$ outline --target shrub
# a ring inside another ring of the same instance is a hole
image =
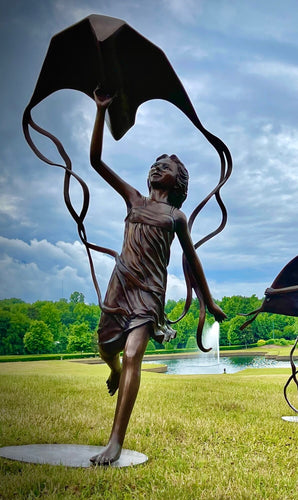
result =
[[[197,344],[196,339],[194,336],[190,336],[187,341],[186,348],[188,349],[192,349],[197,348]]]
[[[220,346],[220,351],[237,350],[250,348],[257,347],[257,344],[255,343],[251,344],[243,345],[234,345]],[[267,345],[267,342],[266,343]]]
[[[279,344],[280,345],[288,345],[288,341],[286,339],[282,338],[280,338],[279,340],[278,338]]]
[[[156,349],[154,344],[152,340],[149,340],[147,347],[145,352],[150,351],[155,351]]]
[[[271,339],[266,340],[266,345],[275,344],[275,339],[271,338]]]
[[[287,345],[292,342],[287,340],[283,338],[273,338],[275,339],[270,339],[266,341],[266,344],[283,345]]]
[[[257,346],[261,346],[266,345],[266,341],[262,339],[259,339],[257,342]]]
[[[174,350],[174,346],[171,342],[167,342],[163,345],[165,345],[165,349],[166,351],[170,351]]]

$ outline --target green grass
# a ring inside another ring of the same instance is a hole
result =
[[[104,468],[76,469],[59,466],[29,464],[0,459],[0,498],[8,499],[145,499],[260,500],[293,500],[297,498],[298,469],[297,464],[298,424],[283,421],[280,416],[293,414],[283,398],[283,387],[290,373],[289,369],[250,369],[231,375],[174,376],[143,372],[140,392],[129,426],[124,447],[148,454],[149,460],[145,465],[122,469]],[[1,423],[0,446],[22,444],[45,443],[62,443],[104,445],[108,440],[116,399],[108,396],[105,387],[108,370],[104,365],[87,365],[66,361],[40,361],[36,362],[5,363],[0,366],[1,407],[0,412]],[[297,399],[297,390],[293,390],[291,396]]]

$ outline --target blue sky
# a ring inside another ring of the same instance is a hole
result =
[[[228,223],[223,232],[198,250],[213,296],[218,299],[226,295],[256,295],[260,297],[284,265],[297,255],[298,119],[298,8],[296,0],[275,1],[197,0],[105,0],[45,0],[1,1],[1,71],[0,198],[0,298],[17,297],[27,301],[67,299],[74,290],[83,292],[88,302],[96,302],[85,251],[78,239],[75,225],[63,203],[63,170],[47,166],[35,157],[23,137],[21,126],[22,114],[33,92],[51,37],[58,32],[92,13],[121,18],[164,50],[183,84],[204,126],[227,144],[233,157],[234,171],[221,193],[228,211]],[[147,172],[154,159],[162,153],[176,153],[188,168],[190,175],[189,196],[183,207],[187,216],[216,183],[219,173],[219,162],[214,150],[181,112],[171,104],[157,100],[144,103],[138,110],[135,126],[117,143],[106,130],[103,159],[129,182],[146,195]],[[89,241],[121,250],[125,204],[92,170],[89,164],[89,144],[95,112],[93,101],[79,92],[64,90],[52,95],[33,110],[33,119],[62,141],[73,162],[73,169],[86,180],[90,188],[91,200],[86,225]],[[167,297],[176,299],[185,296],[179,245],[174,241],[170,266]],[[220,213],[212,201],[197,219],[192,233],[195,241],[218,223]],[[93,256],[99,281],[104,292],[114,263],[109,257],[99,254]],[[79,209],[81,203],[81,190],[72,182],[72,200]],[[54,158],[56,153],[46,143],[37,141],[42,150]]]

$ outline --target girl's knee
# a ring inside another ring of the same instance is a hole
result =
[[[129,361],[136,359],[142,359],[148,343],[150,336],[149,328],[144,328],[144,327],[132,331],[128,336],[124,351],[124,357]]]
[[[118,353],[109,352],[101,349],[99,349],[99,353],[100,357],[104,360],[109,359],[111,359],[119,355]]]
[[[131,361],[141,357],[142,359],[144,351],[144,350],[142,345],[133,343],[134,342],[127,342],[123,354],[123,360],[124,358],[128,361]]]

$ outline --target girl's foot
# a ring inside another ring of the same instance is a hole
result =
[[[112,369],[109,377],[106,382],[109,394],[112,396],[114,395],[117,390],[119,386],[119,382],[121,373],[121,371],[112,371]]]
[[[95,465],[109,465],[114,462],[118,460],[121,454],[122,447],[119,443],[115,442],[115,443],[110,442],[107,446],[103,451],[103,452],[90,458],[90,461]]]

